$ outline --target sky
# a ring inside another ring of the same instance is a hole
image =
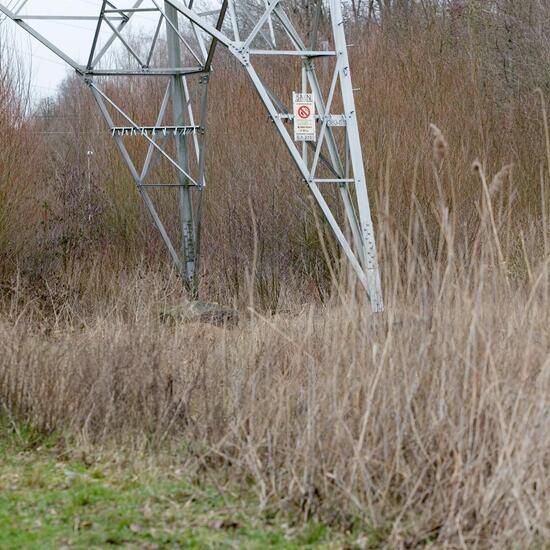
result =
[[[55,94],[57,87],[61,82],[72,70],[66,63],[13,22],[9,19],[1,21],[0,25],[7,26],[14,36],[16,48],[30,74],[34,98],[39,99]],[[84,62],[85,58],[89,51],[96,24],[92,21],[75,21],[71,20],[57,21],[43,21],[29,20],[28,23],[44,35],[58,47],[69,54],[80,62]],[[29,0],[22,13],[37,15],[97,15],[102,0]],[[147,16],[140,14],[135,14],[135,20],[139,27],[146,29],[151,28],[151,23]],[[0,0],[3,5],[12,9],[22,0]],[[127,1],[125,7],[134,3]]]

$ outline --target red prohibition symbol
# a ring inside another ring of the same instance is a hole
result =
[[[298,110],[298,114],[300,118],[305,119],[306,119],[310,116],[311,112],[309,107],[305,106],[301,106]]]

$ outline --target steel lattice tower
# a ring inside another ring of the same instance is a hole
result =
[[[194,0],[87,0],[81,14],[69,15],[55,12],[55,1],[31,0],[0,1],[0,11],[67,63],[88,85],[139,191],[176,267],[186,281],[191,283],[195,280],[200,256],[200,234],[203,191],[205,187],[205,157],[208,107],[207,92],[217,46],[225,47],[244,68],[300,174],[330,226],[357,276],[368,293],[373,311],[383,311],[383,305],[375,239],[370,210],[345,34],[341,0],[312,0],[308,7],[309,19],[306,30],[292,23],[287,0],[209,0],[206,6]],[[292,136],[293,113],[290,94],[282,98],[260,77],[256,60],[270,56],[298,61],[302,81],[296,86],[292,71],[281,76],[303,92],[312,94],[315,112],[316,141],[297,143]],[[130,77],[165,79],[166,87],[155,124],[149,125],[134,119],[109,95],[105,80]],[[40,29],[47,22],[77,21],[91,25],[87,58],[80,61],[57,45],[55,40]],[[174,244],[151,197],[152,188],[174,187],[178,192],[180,242]],[[140,49],[136,48],[127,34],[134,20],[145,17],[154,18],[154,29]],[[172,182],[150,181],[158,158],[170,165],[175,174]],[[327,197],[327,188],[337,189],[345,216],[345,225],[340,224]],[[130,138],[144,140],[146,150],[139,162],[129,153],[127,142]],[[125,63],[111,61],[114,49],[125,54]],[[155,55],[161,44],[165,45],[167,56]],[[322,19],[330,25],[321,26]]]

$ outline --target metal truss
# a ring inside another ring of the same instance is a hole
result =
[[[341,0],[312,0],[313,14],[306,30],[291,22],[285,0],[211,0],[201,8],[198,0],[107,0],[87,1],[79,15],[55,14],[55,0],[45,8],[43,0],[0,1],[0,11],[67,63],[88,85],[143,199],[179,272],[193,289],[199,264],[202,197],[205,186],[205,155],[208,84],[217,47],[222,45],[242,65],[299,172],[325,217],[342,249],[369,296],[373,312],[383,311],[383,305],[375,239],[369,204],[345,34]],[[261,74],[261,63],[274,58],[287,61],[295,60],[300,64],[298,72],[290,70],[280,75],[287,85],[313,94],[316,110],[317,141],[297,144],[288,130],[293,121],[292,109],[287,107],[291,94],[280,96]],[[167,84],[155,124],[135,120],[108,94],[109,84],[116,78],[163,78]],[[93,25],[88,56],[81,61],[38,28],[47,22],[75,21]],[[177,244],[171,239],[151,196],[151,188],[174,187],[178,193],[180,238]],[[140,38],[138,48],[127,31],[134,20],[146,17],[155,22],[147,39]],[[158,158],[174,170],[174,182],[149,181]],[[142,139],[147,148],[139,162],[130,154],[127,139]],[[336,199],[341,201],[345,222],[341,224],[334,213]],[[112,51],[124,52],[124,63],[112,61]],[[321,25],[323,11],[330,26]],[[162,46],[168,55],[157,54]],[[328,40],[319,40],[322,31]],[[97,4],[90,13],[90,4]]]

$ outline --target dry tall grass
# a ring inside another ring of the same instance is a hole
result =
[[[115,162],[101,179],[95,231],[50,218],[55,228],[88,234],[86,245],[60,259],[56,254],[39,282],[22,254],[20,271],[6,277],[0,310],[0,407],[16,421],[25,419],[44,431],[59,430],[83,444],[122,442],[129,446],[172,447],[191,475],[200,468],[255,487],[262,506],[293,510],[300,517],[318,516],[344,529],[364,523],[387,548],[543,548],[550,540],[550,458],[548,440],[550,425],[550,236],[549,215],[550,147],[546,113],[541,111],[541,96],[530,89],[504,99],[501,86],[488,89],[480,58],[440,40],[445,36],[419,25],[415,32],[379,31],[353,48],[356,80],[363,89],[362,109],[369,113],[364,138],[377,221],[387,312],[373,317],[345,266],[332,275],[323,266],[307,263],[311,246],[324,258],[313,218],[299,217],[304,203],[262,194],[288,178],[284,167],[265,152],[276,147],[271,135],[259,132],[248,137],[259,145],[260,157],[243,173],[245,142],[213,136],[212,147],[235,164],[210,162],[212,199],[208,214],[218,221],[206,236],[204,249],[209,251],[204,285],[206,293],[233,301],[242,313],[237,327],[217,328],[205,325],[167,325],[159,322],[159,308],[185,298],[175,276],[157,260],[154,234],[141,231],[148,252],[138,261],[131,234],[121,261],[97,243],[109,243],[108,202],[131,208],[129,194],[116,195],[109,179],[119,175]],[[237,122],[219,87],[212,96],[229,127]],[[276,266],[276,307],[258,288]],[[43,231],[39,246],[25,249],[40,260],[54,232]],[[56,187],[51,208],[63,215],[63,191]],[[225,89],[244,97],[240,80]],[[399,47],[389,47],[398,35]]]
[[[262,505],[293,509],[304,517],[315,515],[346,529],[363,521],[376,532],[379,546],[407,548],[429,545],[450,548],[538,548],[550,539],[548,505],[550,494],[548,431],[550,427],[549,251],[536,250],[536,233],[524,233],[522,262],[528,275],[525,281],[502,260],[498,233],[508,216],[485,203],[502,175],[488,187],[478,165],[480,229],[470,250],[465,251],[454,236],[461,223],[441,201],[439,253],[430,260],[415,243],[428,241],[421,216],[412,211],[407,245],[387,212],[380,216],[388,313],[373,317],[352,289],[339,285],[326,305],[290,306],[290,313],[266,316],[251,301],[237,328],[222,328],[200,325],[165,325],[159,321],[158,308],[177,299],[176,282],[156,273],[118,275],[100,295],[91,285],[95,313],[90,314],[80,298],[46,306],[28,300],[24,288],[15,287],[4,305],[0,333],[0,396],[4,410],[45,430],[61,430],[88,444],[116,440],[131,445],[176,445],[178,458],[192,470],[202,467],[255,486]]]

